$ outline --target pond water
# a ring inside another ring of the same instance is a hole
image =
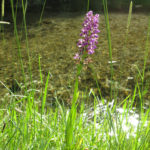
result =
[[[78,40],[84,18],[84,14],[70,13],[53,14],[49,12],[50,13],[46,13],[41,24],[38,23],[39,16],[35,14],[28,14],[27,18],[28,28],[28,40],[31,60],[32,62],[32,74],[36,90],[38,96],[40,92],[42,85],[40,81],[39,64],[39,57],[40,55],[42,73],[44,81],[45,81],[49,71],[51,74],[48,87],[48,94],[47,101],[54,100],[54,96],[55,94],[66,103],[69,104],[73,91],[74,81],[76,73],[76,65],[73,56],[78,50],[76,45]],[[141,72],[142,70],[144,62],[145,48],[148,26],[148,15],[140,13],[136,14],[132,14],[132,18],[127,42],[125,43],[128,14],[110,13],[110,23],[112,46],[112,51],[114,71],[114,85],[113,89],[117,91],[119,99],[125,98],[127,96],[132,93],[137,82],[141,80],[138,76],[138,68]],[[92,57],[93,63],[88,66],[86,70],[82,71],[79,86],[79,91],[88,91],[92,88],[97,95],[98,91],[96,83],[93,77],[93,67],[103,97],[109,100],[110,86],[110,63],[108,45],[104,15],[100,13],[100,23],[99,28],[100,30],[98,47],[95,53]],[[19,95],[23,93],[24,86],[23,81],[23,76],[21,72],[21,67],[18,54],[18,50],[13,32],[13,22],[9,25],[6,25],[4,35],[0,32],[0,81],[4,84],[0,84],[0,96],[2,101],[8,91],[5,87],[11,88],[16,79],[22,86]],[[24,29],[22,25],[22,21],[19,20],[18,26],[19,40],[20,38],[22,56],[27,82],[29,81],[29,75],[28,70],[29,66]],[[148,88],[150,79],[150,59],[147,60],[144,85]],[[149,89],[145,96],[145,100],[148,106],[149,105],[150,95]],[[148,43],[148,49],[150,46]],[[148,58],[150,55],[148,52]]]
[[[118,137],[118,134],[122,133],[122,135],[123,135],[128,139],[131,137],[136,137],[137,135],[138,130],[141,128],[143,129],[149,126],[149,118],[150,116],[148,114],[149,112],[141,114],[139,112],[138,113],[136,108],[134,108],[124,109],[120,107],[118,107],[114,109],[114,100],[111,102],[107,103],[105,99],[104,103],[105,102],[104,104],[101,102],[95,106],[95,110],[94,111],[94,107],[91,106],[90,108],[85,110],[82,115],[83,115],[83,119],[85,122],[85,127],[87,124],[87,126],[92,123],[94,127],[94,116],[96,120],[95,127],[96,132],[100,132],[98,131],[101,130],[105,124],[106,119],[108,119],[111,127],[111,129],[108,134],[110,135],[108,136],[112,136],[116,137],[116,141]],[[99,139],[101,139],[101,137],[106,138],[107,136],[104,132],[104,136],[103,134],[99,134]],[[143,121],[146,116],[146,120],[143,125]]]

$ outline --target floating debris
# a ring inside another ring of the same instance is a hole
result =
[[[118,62],[116,61],[108,61],[109,64]]]
[[[10,22],[4,21],[0,21],[0,24],[10,24]]]

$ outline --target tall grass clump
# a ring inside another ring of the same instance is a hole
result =
[[[46,105],[47,95],[51,75],[49,72],[44,83],[41,66],[41,59],[39,55],[39,69],[40,79],[39,79],[44,87],[41,92],[39,97],[36,97],[35,90],[29,90],[25,89],[25,95],[16,95],[11,92],[11,98],[9,99],[9,103],[5,101],[3,105],[0,108],[0,149],[13,150],[21,149],[22,150],[34,149],[43,150],[95,150],[149,150],[150,146],[150,123],[149,118],[150,108],[144,109],[142,101],[141,101],[141,108],[139,113],[134,113],[134,105],[137,94],[142,99],[142,95],[143,89],[139,87],[139,82],[136,83],[133,94],[128,96],[117,103],[116,99],[113,99],[113,90],[111,84],[110,97],[110,102],[107,102],[101,95],[100,99],[91,89],[88,96],[88,93],[86,97],[92,95],[94,101],[87,108],[84,102],[84,94],[82,92],[80,108],[78,103],[80,94],[79,87],[79,77],[82,78],[81,73],[85,67],[91,63],[91,55],[94,54],[98,42],[99,26],[99,14],[93,14],[93,11],[88,11],[85,18],[79,39],[77,44],[78,50],[74,57],[77,63],[76,67],[77,71],[75,80],[73,97],[72,100],[72,104],[70,108],[65,107],[63,104],[60,104],[59,100],[55,94],[55,107],[50,107]],[[107,1],[103,1],[105,13],[105,17],[109,49],[109,58],[111,62],[111,80],[113,80],[113,73],[112,55],[110,31],[107,7]],[[25,76],[21,52],[20,41],[18,36],[15,12],[13,6],[13,0],[11,0],[12,13],[14,24],[14,32],[18,48],[23,74]],[[26,35],[26,45],[28,49],[28,38],[26,24],[24,4],[23,6],[24,28]],[[142,77],[144,77],[145,68],[148,55],[147,41],[146,43],[146,52],[144,62],[144,69]],[[150,29],[148,30],[147,40],[149,37],[149,33]],[[99,86],[98,88],[100,93],[101,93]]]
[[[26,80],[24,68],[23,62],[22,58],[21,47],[20,41],[17,29],[17,21],[16,23],[17,15],[16,17],[17,12],[16,14],[14,10],[14,5],[13,0],[10,0],[12,12],[12,16],[14,24],[14,33],[16,40],[17,47],[18,49],[19,58],[22,71],[22,73],[24,81],[25,87],[26,85]]]

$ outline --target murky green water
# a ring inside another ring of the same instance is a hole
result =
[[[62,98],[66,103],[70,103],[70,99],[73,93],[73,88],[76,71],[76,65],[73,59],[74,54],[78,51],[76,44],[79,37],[84,15],[74,14],[54,14],[56,15],[47,14],[41,25],[37,24],[36,15],[32,13],[30,20],[30,24],[28,27],[28,39],[31,59],[32,61],[32,69],[33,77],[36,87],[40,93],[41,88],[38,59],[39,55],[41,59],[42,76],[45,80],[49,71],[51,75],[48,88],[48,96],[47,101],[53,100],[55,93],[60,98]],[[145,14],[133,14],[129,31],[128,40],[124,45],[126,36],[125,37],[128,14],[110,13],[110,22],[112,45],[112,52],[114,64],[114,79],[115,83],[113,89],[118,92],[118,97],[120,98],[125,97],[132,93],[135,85],[138,79],[137,76],[138,72],[137,67],[141,70],[143,67],[144,62],[145,46],[148,27],[148,16]],[[13,34],[13,22],[12,24],[5,26],[5,31],[4,40],[2,37],[2,33],[0,33],[0,79],[7,87],[11,87],[14,79],[21,83],[23,82],[23,76],[22,76],[17,46]],[[92,57],[93,61],[92,65],[96,73],[97,80],[103,96],[107,99],[109,97],[110,89],[110,75],[109,52],[107,42],[107,35],[105,25],[104,15],[100,14],[100,25],[99,27],[101,31],[99,35],[100,37],[98,47],[95,53]],[[93,72],[90,65],[86,70],[82,72],[79,88],[81,91],[85,91],[91,88],[98,94],[96,83],[93,78]],[[23,62],[28,82],[29,80],[29,75],[28,71],[29,65],[26,48],[25,34],[23,29],[21,31],[21,24],[18,26],[19,30],[19,35],[21,42],[21,49]],[[145,84],[149,85],[150,73],[150,59],[148,58],[145,75]],[[0,97],[3,98],[6,93],[8,93],[7,89],[0,83]],[[145,95],[145,99],[149,102],[150,96],[149,92]]]

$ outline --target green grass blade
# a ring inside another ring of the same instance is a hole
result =
[[[87,0],[87,13],[89,10],[90,0]]]
[[[46,103],[47,91],[48,85],[50,74],[49,72],[48,74],[45,86],[44,94],[42,102],[42,115],[44,113],[45,103]]]
[[[41,129],[42,131],[43,118],[45,105],[46,102],[47,92],[48,85],[50,73],[48,73],[48,74],[45,86],[44,95],[42,101],[41,114]],[[42,134],[41,133],[41,135],[42,135]]]
[[[41,13],[40,18],[39,24],[40,23],[42,22],[42,19],[45,7],[47,0],[44,0],[44,2]]]
[[[26,1],[26,2],[24,6],[24,1],[22,0],[22,4],[23,18],[24,27],[25,35],[26,41],[25,39],[26,43],[26,46],[29,63],[29,66],[30,80],[32,84],[32,88],[33,88],[32,75],[32,66],[31,68],[32,64],[30,54],[28,40],[27,26],[26,23],[26,14],[27,4],[27,0]]]
[[[125,46],[128,38],[129,29],[131,21],[132,11],[133,4],[132,1],[130,2],[129,11],[128,18],[126,30],[126,35],[125,44]]]
[[[43,78],[42,74],[41,63],[40,58],[41,60],[40,54],[39,56],[39,69],[41,82],[43,85]]]
[[[109,19],[107,5],[107,0],[103,0],[104,13],[106,26],[107,37],[109,49],[109,56],[110,60],[111,64],[110,62],[111,74],[111,81],[113,80],[113,73],[114,75],[113,71],[114,73],[113,68],[112,57],[112,53],[111,38],[110,30]],[[112,99],[113,89],[112,87],[113,83],[112,81],[110,87],[110,99],[112,102],[113,97]]]
[[[14,7],[14,5],[13,0],[10,0],[12,12],[12,16],[14,24],[14,32],[15,36],[18,49],[19,57],[22,71],[24,82],[26,89],[27,91],[26,80],[24,68],[22,57],[21,51],[21,47],[19,38],[17,28],[16,17],[18,16],[15,16]]]

